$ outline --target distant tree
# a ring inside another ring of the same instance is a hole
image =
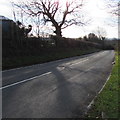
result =
[[[101,27],[97,27],[96,30],[92,31],[98,36],[99,39],[104,40],[107,34],[107,33],[105,29]]]
[[[41,30],[42,21],[41,21],[40,17],[43,17],[39,15],[34,16],[36,17],[30,17],[30,21],[33,26],[34,26],[33,31],[36,35],[39,39],[40,38]]]
[[[87,41],[88,39],[86,35],[83,37],[83,40]]]
[[[93,33],[89,33],[88,36],[89,39],[95,38],[97,36]]]
[[[107,8],[108,8],[110,13],[114,15],[120,16],[120,1],[118,0],[106,0],[107,4]]]
[[[64,29],[68,27],[68,26],[75,25],[84,25],[87,23],[84,21],[82,21],[82,17],[83,17],[81,10],[83,6],[83,0],[71,0],[64,2],[60,2],[62,1],[60,0],[30,0],[29,1],[25,1],[20,3],[14,4],[18,7],[24,11],[24,13],[32,17],[35,16],[41,15],[44,17],[40,18],[40,19],[44,21],[44,24],[51,22],[53,27],[55,28],[55,29],[54,33],[59,36],[62,36],[62,29]],[[63,3],[64,3],[66,4],[64,5]]]
[[[82,37],[80,37],[76,40],[82,40]]]
[[[93,33],[89,33],[88,36],[88,40],[92,42],[100,43],[101,41],[102,40],[98,38],[97,35],[96,35]]]

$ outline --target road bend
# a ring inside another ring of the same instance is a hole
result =
[[[3,71],[2,74],[3,78],[2,79],[2,86],[0,89],[2,89],[2,117],[5,118],[79,118],[83,117],[85,112],[87,108],[90,103],[102,88],[111,72],[112,67],[112,63],[114,60],[115,53],[111,50],[107,51],[102,51],[87,55],[80,56],[69,58],[64,59],[51,62],[24,67],[8,70]]]

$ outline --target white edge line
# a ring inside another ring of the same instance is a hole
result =
[[[44,76],[52,73],[53,72],[48,72],[46,73],[45,73],[41,75],[40,75],[30,78],[17,82],[12,84],[1,87],[0,90],[3,89],[5,89],[19,84],[32,80],[36,78]]]
[[[40,77],[45,76],[43,75],[51,74],[53,72],[49,72],[45,73],[41,75],[37,76],[27,79],[14,83],[3,87],[0,87],[0,91],[2,89],[10,88],[9,87],[13,86],[26,82],[34,79]],[[27,68],[37,65],[35,64],[36,65],[27,66],[18,68],[14,68],[9,70],[5,70],[1,72],[5,72],[19,69],[23,68]],[[84,62],[90,59],[86,59],[86,60],[81,61],[77,63],[70,65],[71,66],[78,64],[82,62]],[[58,61],[62,61],[61,58],[60,60],[56,60]],[[102,52],[103,54],[103,51],[99,52],[101,53]],[[41,64],[36,64],[39,65]],[[83,54],[83,56],[84,56],[84,55]],[[51,60],[51,62],[52,62],[52,61]]]
[[[107,83],[111,76],[111,72],[107,79],[105,83],[98,93],[93,99],[87,107],[87,111],[85,113],[86,115],[88,111],[94,103],[94,102],[97,97],[102,91]]]
[[[112,73],[112,69],[105,83],[101,89],[98,93],[93,99],[87,107],[87,111],[85,113],[86,115],[88,111],[91,107],[93,103],[94,105],[94,101],[97,97],[102,91],[110,78]],[[113,69],[113,66],[112,67]]]

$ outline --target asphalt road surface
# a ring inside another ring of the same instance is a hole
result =
[[[87,110],[88,106],[93,99],[98,93],[101,89],[105,83],[107,79],[110,74],[112,67],[112,63],[114,60],[114,51],[102,51],[91,54],[78,57],[74,57],[60,60],[32,66],[17,68],[19,69],[13,69],[2,72],[3,76],[2,85],[2,99],[2,117],[5,118],[79,118],[83,117],[86,110]]]

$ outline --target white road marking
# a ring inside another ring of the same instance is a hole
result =
[[[90,59],[86,59],[81,61],[70,65],[71,66],[82,63]]]
[[[76,75],[69,79],[74,79],[79,76],[84,74],[86,72],[91,71],[89,70],[93,69],[94,66],[89,67],[87,70],[83,71],[85,72],[81,72],[81,73]]]
[[[86,71],[76,75],[68,79],[68,81],[75,79],[81,75],[82,75],[86,72],[91,71],[89,70],[93,69],[94,66],[90,67],[86,70]],[[54,91],[60,86],[55,86],[54,88],[50,90],[43,94],[44,95],[49,94],[49,93]],[[63,82],[61,85],[64,84]]]
[[[105,83],[101,89],[98,94],[102,93],[101,92],[104,88],[111,76],[111,72],[107,79]]]
[[[33,79],[41,77],[52,73],[53,72],[49,72],[45,73],[41,75],[36,76],[31,78],[26,79],[15,83],[8,85],[5,86],[0,88],[0,90],[3,89],[5,89],[19,84],[29,81],[33,80]]]
[[[8,85],[1,87],[0,90],[3,89],[5,89],[19,84],[32,80],[36,78],[41,77],[45,75],[51,74],[53,72],[49,72],[45,73],[41,75],[37,76],[27,79],[21,81]],[[72,66],[78,64],[79,64],[88,60],[90,59],[86,59],[84,60],[83,60],[79,62],[75,63],[69,66]],[[64,70],[66,68],[64,67],[60,67],[62,68],[58,67],[56,68],[59,70]]]
[[[96,55],[96,54],[92,56],[96,58],[100,56],[106,52],[104,51],[105,52],[101,52]]]
[[[87,112],[91,107],[94,103],[94,102],[97,97],[102,91],[107,83],[111,76],[111,72],[106,81],[98,93],[92,100],[87,107],[87,110],[85,114],[87,114]]]
[[[95,55],[89,56],[89,57],[86,57],[86,59],[85,58],[82,58],[80,62],[77,62],[74,60],[73,63],[72,62],[65,63],[65,65],[69,65],[70,67],[80,63],[79,64],[84,62],[90,60],[91,57],[94,57],[96,58],[105,52],[99,53],[98,55],[95,54]],[[82,60],[83,59],[83,60]],[[76,63],[75,62],[76,62]],[[64,65],[64,64],[63,65]]]
[[[44,76],[45,75],[51,74],[52,72],[48,72],[41,75],[35,76],[36,77],[29,78],[9,85],[7,85],[0,88],[0,91],[1,89],[5,89],[34,79],[40,77]],[[11,70],[17,70],[17,69],[21,69],[21,68],[28,68],[28,67],[31,67],[36,65],[32,65],[32,66],[26,66],[27,67],[15,68],[16,69],[6,70],[1,72],[11,71]],[[86,59],[76,63],[74,63],[69,66],[71,66],[82,63],[90,59]],[[99,54],[103,54],[105,52],[99,53],[97,56],[99,56]],[[64,68],[60,68],[60,70],[63,70]],[[58,61],[61,61],[61,60],[58,60]],[[74,76],[73,78],[77,76]],[[86,57],[89,58],[89,57]],[[40,64],[37,64],[40,65]],[[88,71],[89,69],[87,70]],[[93,56],[94,56],[94,55]],[[96,56],[96,55],[95,55]],[[59,69],[59,68],[58,68]]]
[[[23,80],[12,84],[1,87],[0,90],[3,89],[9,88],[10,87],[15,86],[19,84],[21,84],[25,82],[33,80],[33,79],[41,77],[52,73],[53,72],[48,72],[46,73],[45,73],[41,75],[36,76],[34,77]],[[69,79],[73,79],[79,76],[80,75],[82,75],[84,72],[83,72],[80,74],[78,74],[71,78]],[[92,69],[93,67],[94,66],[91,67],[85,71],[86,72]]]
[[[42,66],[44,64],[51,63],[49,62],[41,64],[36,64],[29,66],[27,66],[16,68],[11,69],[2,71],[3,73],[6,72],[17,70],[25,68],[25,69],[28,68],[36,66]],[[52,62],[59,62],[63,61],[63,59],[59,59],[61,60],[51,61]],[[103,53],[100,52],[99,54],[105,53],[104,52],[106,51],[102,52]],[[97,53],[95,53],[95,55],[96,57]],[[93,56],[94,56],[94,55],[90,55]],[[69,58],[70,59],[73,57]],[[92,53],[91,52],[91,54],[92,54]],[[83,56],[84,56],[84,55],[83,54]],[[66,57],[66,59],[67,59],[67,58]]]
[[[61,71],[65,69],[65,67],[63,66],[58,66],[57,69]]]

